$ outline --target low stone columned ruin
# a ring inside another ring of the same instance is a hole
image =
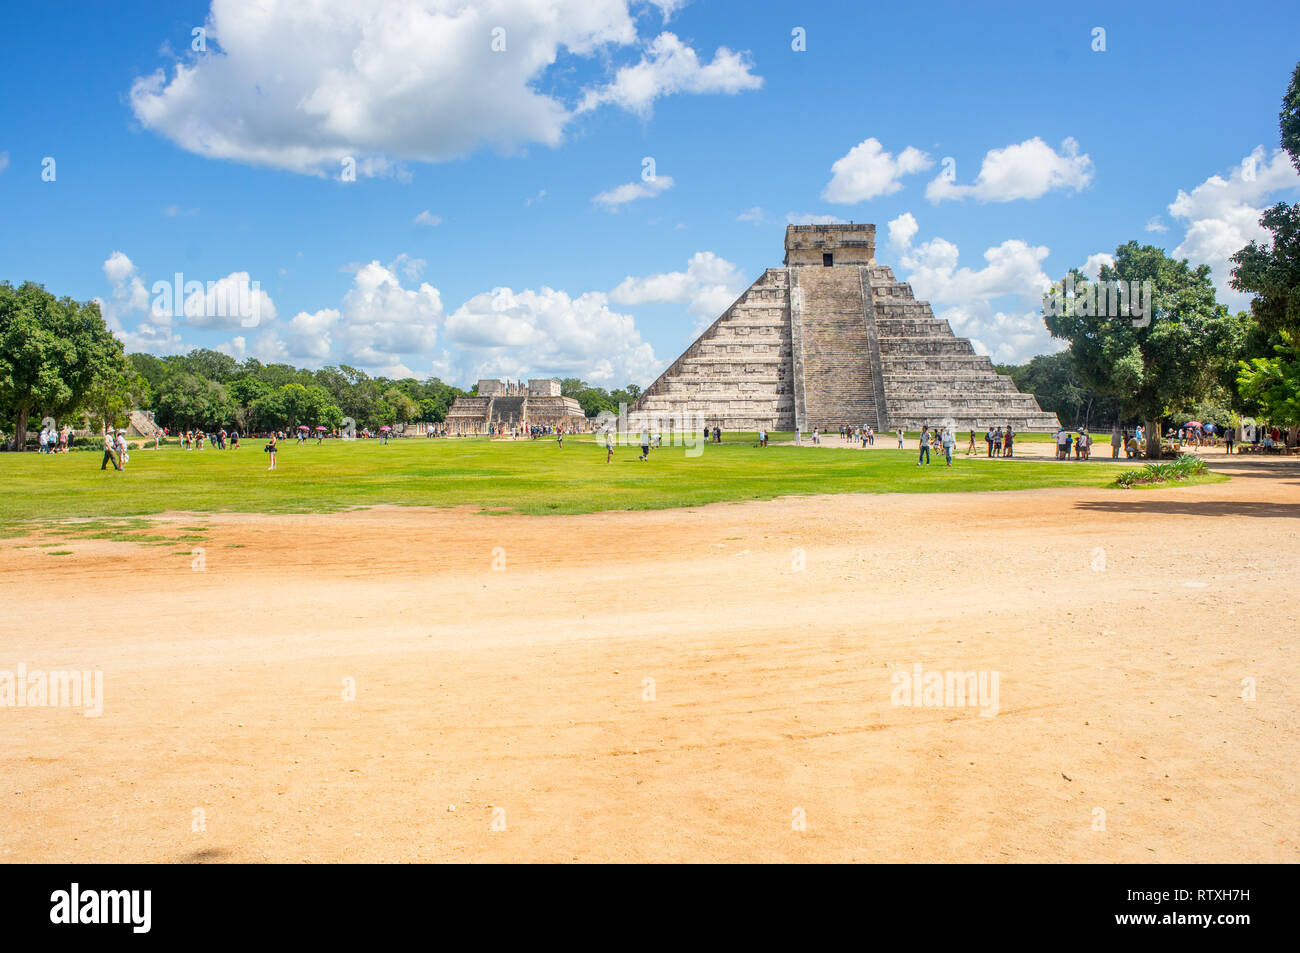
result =
[[[531,379],[527,383],[485,379],[478,381],[477,396],[458,397],[446,417],[446,431],[451,434],[486,434],[491,427],[511,427],[551,426],[569,432],[585,429],[586,417],[575,398],[562,396],[560,382],[552,379]]]

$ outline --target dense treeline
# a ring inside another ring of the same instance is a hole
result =
[[[198,348],[186,354],[162,357],[139,353],[130,355],[130,363],[146,386],[142,408],[154,411],[156,422],[171,429],[233,427],[246,432],[290,428],[300,425],[338,427],[345,418],[352,418],[358,429],[423,421],[441,422],[457,396],[467,393],[434,377],[423,381],[374,377],[347,365],[327,367],[314,371],[283,364],[264,364],[253,358],[240,363],[225,353]]]

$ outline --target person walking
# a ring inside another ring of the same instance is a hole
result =
[[[125,466],[129,461],[129,455],[127,451],[126,431],[123,429],[118,429],[116,439],[116,447],[118,455],[119,466],[118,468],[124,470]]]
[[[114,436],[110,431],[106,430],[103,439],[103,456],[101,466],[101,471],[105,469],[110,462],[113,464],[115,470],[121,471],[122,467],[119,464],[115,454],[115,445]]]
[[[276,463],[277,441],[275,432],[271,432],[269,440],[264,449],[269,453],[270,464],[267,470],[272,471],[276,470]]]
[[[644,461],[648,460],[650,449],[650,436],[647,428],[643,428],[641,432],[640,441],[641,450],[640,461]]]
[[[927,424],[923,424],[920,434],[919,443],[919,453],[917,466],[921,466],[922,459],[927,466],[930,462],[929,437],[929,429]]]
[[[607,464],[611,463],[614,455],[614,441],[612,431],[607,429],[605,433],[605,441],[607,452]]]
[[[951,427],[944,429],[941,441],[946,460],[946,466],[951,468],[953,459],[953,452],[955,444],[955,436]]]
[[[1233,448],[1235,440],[1235,428],[1230,425],[1224,431],[1226,453],[1230,455],[1233,453]]]

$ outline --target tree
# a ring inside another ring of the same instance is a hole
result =
[[[390,423],[396,422],[405,423],[415,419],[419,409],[417,403],[401,390],[396,387],[391,387],[384,393],[383,398],[384,403],[391,407],[393,412],[393,419]]]
[[[234,407],[224,386],[218,382],[207,380],[189,371],[179,371],[168,377],[156,399],[156,418],[160,425],[179,430],[194,428],[213,430],[226,425],[234,419]]]
[[[89,391],[129,371],[121,343],[108,331],[96,302],[79,303],[68,297],[57,299],[40,285],[29,281],[17,288],[6,282],[0,283],[0,410],[14,420],[15,450],[24,450],[28,420],[35,413],[61,417],[80,410]]]
[[[1271,243],[1261,244],[1254,241],[1234,255],[1231,284],[1234,289],[1255,295],[1251,305],[1252,313],[1266,331],[1300,332],[1300,204],[1278,203],[1264,212],[1259,224],[1271,233]],[[1281,145],[1300,171],[1300,64],[1297,64],[1284,97],[1280,117]]]
[[[1075,296],[1044,303],[1044,321],[1052,336],[1069,342],[1072,363],[1083,385],[1120,399],[1126,416],[1141,419],[1147,427],[1147,457],[1158,459],[1161,452],[1161,418],[1172,409],[1199,399],[1223,379],[1227,365],[1235,364],[1248,330],[1247,321],[1217,303],[1208,265],[1191,268],[1187,260],[1172,260],[1162,249],[1132,241],[1116,249],[1114,266],[1102,266],[1099,282],[1151,282],[1150,313],[1143,319],[1092,314],[1080,304],[1089,300],[1089,284],[1076,269],[1066,278],[1066,288],[1074,288]]]
[[[1293,426],[1300,423],[1300,345],[1291,334],[1283,332],[1281,344],[1275,346],[1275,356],[1270,358],[1256,358],[1240,362],[1237,386],[1242,397],[1258,408],[1259,413],[1271,422]]]

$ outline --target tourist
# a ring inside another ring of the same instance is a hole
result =
[[[946,467],[952,467],[953,452],[955,444],[955,437],[952,428],[950,427],[944,429],[941,440],[946,460]]]
[[[993,429],[990,425],[986,430],[984,437],[986,444],[986,456],[990,459],[993,455]]]
[[[1118,424],[1113,427],[1111,437],[1112,455],[1112,459],[1118,459],[1122,442],[1121,433]]]
[[[1008,423],[1005,427],[1004,440],[1004,456],[1009,458],[1013,457],[1014,431]]]
[[[1002,440],[1003,436],[1001,428],[994,426],[992,429],[993,451],[992,456],[999,457],[1002,455]]]
[[[759,447],[766,447],[766,431],[764,428],[760,428],[759,433],[759,439],[758,443]]]
[[[1064,454],[1064,460],[1070,460],[1074,442],[1074,437],[1072,433],[1067,432],[1065,433]]]
[[[930,460],[929,437],[929,429],[927,424],[923,424],[920,434],[919,443],[919,453],[917,466],[921,465],[922,460],[929,466]]]
[[[557,428],[556,433],[557,444],[558,448],[562,449],[563,443],[563,439],[564,433]]]
[[[1069,438],[1064,428],[1060,427],[1056,434],[1056,443],[1057,451],[1056,456],[1058,460],[1068,458],[1068,446]]]
[[[1231,426],[1224,429],[1224,434],[1226,453],[1230,455],[1233,453],[1233,448],[1235,436],[1235,428]]]
[[[820,444],[820,438],[819,429],[815,427],[813,431],[812,437],[812,441],[815,446]]]
[[[234,450],[238,450],[240,446],[240,435],[238,430],[233,430],[230,435],[231,439],[231,448]]]
[[[115,454],[115,443],[113,435],[110,431],[106,430],[103,439],[103,456],[101,466],[101,471],[105,469],[111,461],[116,471],[122,469]]]
[[[607,452],[607,464],[612,462],[614,451],[614,442],[612,430],[606,429],[605,434],[605,440]]]
[[[129,455],[127,451],[126,432],[123,428],[117,431],[116,446],[118,454],[119,468],[124,470],[125,466],[129,460]]]
[[[650,437],[648,429],[643,427],[640,438],[641,452],[640,461],[644,461],[648,460],[650,449]]]
[[[270,464],[267,470],[272,471],[276,470],[277,435],[272,431],[268,442],[263,449],[269,453]]]

